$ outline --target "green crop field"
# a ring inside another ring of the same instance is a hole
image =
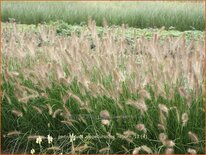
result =
[[[194,29],[199,30],[204,30],[204,3],[188,3],[170,2],[172,3],[164,2],[20,2],[3,2],[2,7],[2,21],[4,22],[9,20],[9,18],[14,18],[18,22],[25,24],[34,24],[41,23],[58,20],[62,20],[69,24],[75,25],[76,24],[86,24],[89,15],[95,20],[97,25],[101,27],[104,17],[110,25],[120,25],[123,23],[127,23],[130,27],[147,28],[159,28],[163,26],[167,28],[174,27],[178,30],[190,30]]]
[[[2,9],[2,74],[2,80],[1,135],[2,153],[19,154],[146,154],[204,154],[205,138],[205,93],[204,89],[205,41],[204,20],[204,6],[202,2],[196,3],[160,2],[53,2],[3,2]]]

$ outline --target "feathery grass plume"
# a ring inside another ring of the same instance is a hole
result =
[[[185,89],[183,87],[179,87],[178,90],[178,91],[182,97],[187,97],[187,93]]]
[[[160,117],[159,115],[160,123],[161,124],[165,127],[167,126],[167,118],[165,117],[165,113],[164,115],[162,111],[160,111]]]
[[[139,110],[140,110],[142,115],[143,115],[145,111],[146,113],[148,109],[146,103],[145,105],[145,101],[142,99],[137,100],[139,101],[128,100],[127,104],[131,105],[138,109]]]
[[[159,124],[157,125],[159,130],[165,131],[166,129],[164,125],[163,124]]]
[[[45,136],[37,135],[30,135],[26,138],[28,138],[28,140],[35,140],[39,137],[42,139],[46,139],[46,137]]]
[[[102,124],[105,125],[109,125],[110,124],[110,120],[108,119],[110,119],[110,115],[108,111],[106,110],[104,110],[100,112],[100,116],[102,120],[101,121]]]
[[[146,125],[139,123],[141,124],[137,124],[136,127],[137,130],[142,131],[145,133],[147,132],[147,130],[145,126]]]
[[[141,149],[141,147],[138,147],[134,148],[134,149],[132,153],[133,154],[139,154],[139,153]]]
[[[29,100],[30,99],[32,99],[38,97],[37,95],[31,95],[21,98],[18,99],[19,102],[27,103]]]
[[[174,91],[175,90],[171,89],[169,91],[168,97],[166,97],[170,100],[172,100],[174,97]]]
[[[65,74],[64,71],[59,63],[54,63],[57,65],[55,66],[56,68],[58,80],[63,79],[65,78]]]
[[[34,110],[35,110],[40,114],[42,114],[42,110],[38,107],[33,105],[34,106],[32,106]]]
[[[164,144],[168,137],[167,136],[165,133],[160,133],[159,136],[159,140]]]
[[[109,132],[107,132],[107,138],[110,139],[114,140],[115,138],[116,137]]]
[[[187,150],[188,153],[193,154],[197,154],[197,151],[195,149],[189,148]]]
[[[140,94],[141,98],[151,99],[151,97],[149,93],[149,92],[144,89],[141,89],[138,93]]]
[[[70,110],[64,105],[63,107],[65,112],[69,114],[71,114]]]
[[[116,84],[117,85],[121,84],[119,83],[125,81],[125,77],[124,76],[121,72],[122,71],[117,70],[119,69],[114,69],[113,72],[113,77]]]
[[[63,150],[58,146],[54,146],[47,148],[47,150],[58,151]]]
[[[8,82],[10,77],[8,71],[9,73],[8,69],[4,69],[4,79],[7,83]],[[7,67],[7,64],[4,65]]]
[[[153,153],[152,149],[145,145],[142,145],[141,147],[141,151],[142,150],[148,153],[148,154],[152,154]]]
[[[48,95],[45,93],[44,93],[39,94],[43,97],[48,98]]]
[[[64,105],[63,108],[64,108],[64,112],[62,116],[67,120],[71,120],[71,114],[69,109]]]
[[[121,139],[124,140],[125,140],[130,143],[134,142],[133,141],[132,138],[128,138],[128,137],[119,133],[116,133],[116,136]]]
[[[197,143],[199,142],[198,136],[194,133],[190,131],[189,130],[188,134],[192,142]]]
[[[104,110],[100,112],[100,117],[103,119],[109,119],[110,117],[110,115],[108,111],[106,110]]]
[[[189,119],[189,117],[187,113],[183,113],[181,118],[182,120],[182,124],[184,127],[187,123]]]
[[[86,144],[82,145],[79,146],[75,147],[74,146],[74,151],[77,152],[81,152],[86,150],[89,149],[89,146]]]
[[[99,85],[95,83],[89,83],[89,87],[90,91],[94,94],[95,97],[95,95],[103,93],[102,89],[101,91]],[[96,92],[96,94],[93,93]]]
[[[73,126],[73,125],[72,121],[64,120],[60,122],[66,125]]]
[[[137,134],[133,131],[129,130],[125,131],[123,133],[126,137],[135,136]]]
[[[15,88],[15,93],[14,91],[16,98],[17,96],[18,101],[20,102],[27,103],[28,100],[34,98],[38,97],[39,95],[39,93],[38,92],[27,87],[23,86],[19,84],[17,84]]]
[[[19,73],[14,71],[10,72],[9,71],[10,76],[18,77],[19,75]]]
[[[58,109],[56,110],[55,110],[52,116],[54,118],[56,118],[57,114],[59,114],[62,110],[63,109]]]
[[[106,119],[102,119],[101,122],[103,125],[107,125],[107,127],[110,123],[110,121]]]
[[[62,77],[60,78],[59,79],[60,83],[61,83],[66,86],[70,86],[71,82],[71,80],[68,76],[68,78],[64,78]]]
[[[93,112],[93,110],[91,106],[89,106],[87,102],[85,103],[86,105],[82,107],[80,107],[80,110],[85,110],[89,113]]]
[[[164,87],[162,83],[163,82],[161,82],[157,80],[156,82],[155,80],[155,82],[157,86],[157,88],[155,92],[154,91],[155,98],[158,98],[159,95],[165,98],[167,98],[166,91],[165,93]]]
[[[171,154],[169,155],[174,154],[174,149],[172,148],[166,148],[165,153],[166,154]]]
[[[18,136],[22,133],[19,131],[15,131],[17,130],[13,131],[12,131],[7,134],[7,136]]]
[[[164,146],[165,144],[165,146],[170,148],[175,146],[175,144],[172,140],[168,140],[168,139],[164,141],[163,144]]]
[[[2,95],[2,99],[4,99],[4,95],[5,96],[7,100],[10,105],[12,104],[11,100],[7,93],[4,91]]]
[[[101,149],[100,148],[99,153],[106,153],[110,151],[110,148],[108,147],[106,147]]]
[[[33,57],[35,57],[36,52],[35,51],[35,47],[34,43],[30,41],[29,43],[28,41],[27,47],[29,50],[28,51],[30,52],[30,56]]]
[[[20,111],[14,109],[13,111],[12,109],[12,114],[13,114],[18,117],[23,117],[23,113]]]
[[[62,100],[64,104],[65,105],[68,100],[70,96],[70,93],[68,93],[62,97]]]
[[[71,97],[75,99],[80,105],[82,107],[86,104],[77,96],[69,91],[68,91],[66,95],[64,95],[62,99],[64,103],[65,104],[67,100]]]
[[[80,86],[84,86],[82,87],[85,88],[87,90],[89,90],[89,85],[91,82],[89,78],[89,77],[86,76],[86,77],[82,75],[78,75],[78,82],[82,85]],[[83,89],[82,89],[82,90],[83,90]]]
[[[160,110],[166,114],[167,117],[169,113],[169,110],[165,105],[161,104],[158,105],[158,106]]]
[[[46,104],[47,107],[49,111],[49,115],[52,115],[53,112],[52,108],[50,104]]]
[[[89,83],[88,87],[90,90],[93,96],[97,96],[95,95],[100,94],[99,89],[97,85],[98,84],[93,83]]]

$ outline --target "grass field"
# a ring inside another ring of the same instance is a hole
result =
[[[2,68],[2,113],[1,138],[3,153],[50,154],[155,154],[204,154],[205,138],[205,93],[204,89],[205,41],[204,20],[204,3],[154,2],[70,2],[2,2]]]
[[[100,36],[94,21],[89,21],[88,26],[84,26],[81,31],[62,34],[58,26],[39,25],[37,26],[18,25],[10,23],[3,24],[3,83],[2,87],[3,93],[2,121],[3,145],[5,153],[29,153],[35,150],[35,153],[116,153],[204,153],[204,103],[203,84],[204,48],[204,33],[198,32],[199,37],[192,37],[180,32],[161,37],[163,30],[152,30],[150,38],[144,35],[124,27],[103,27]],[[128,33],[135,37],[128,38]]]
[[[178,30],[204,30],[204,2],[196,3],[185,2],[181,3],[177,2],[116,2],[67,2],[60,3],[56,2],[15,2],[2,2],[2,21],[4,22],[9,20],[9,18],[14,18],[18,22],[25,24],[35,24],[53,21],[58,20],[62,20],[67,23],[72,25],[83,24],[87,23],[88,16],[90,16],[95,20],[97,25],[101,26],[104,18],[108,21],[109,25],[120,25],[123,23],[127,23],[130,27],[147,28],[159,28],[164,26],[168,29],[170,27],[174,27]]]

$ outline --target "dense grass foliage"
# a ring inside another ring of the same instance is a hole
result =
[[[203,85],[204,81],[203,75],[204,61],[204,38],[202,33],[185,34],[175,31],[176,35],[171,35],[161,36],[165,30],[153,30],[149,36],[143,35],[140,29],[129,29],[124,26],[120,27],[112,27],[106,26],[100,29],[96,26],[94,21],[89,20],[88,25],[76,30],[76,26],[56,26],[41,25],[35,26],[17,25],[13,23],[3,24],[2,36],[3,48],[2,58],[3,81],[2,88],[3,92],[2,117],[3,150],[7,153],[34,153],[73,153],[113,153],[145,153],[204,153],[205,140],[204,135],[205,124],[204,99]],[[203,37],[195,37],[196,34]],[[72,134],[76,136],[75,140]]]
[[[95,20],[97,25],[100,26],[103,24],[103,19],[106,19],[110,25],[120,25],[126,22],[130,27],[145,28],[159,28],[163,26],[167,29],[170,27],[175,27],[175,29],[183,31],[184,30],[190,30],[194,29],[199,30],[204,30],[204,2],[196,3],[190,3],[168,2],[2,2],[2,18],[3,22],[7,21],[11,18],[15,19],[18,22],[25,24],[35,24],[59,20],[62,20],[69,24],[75,25],[76,24],[83,24],[87,23],[88,16],[90,16]]]
[[[120,28],[120,26],[111,26],[111,28],[115,30],[115,34],[117,37],[121,37],[123,27],[126,27],[125,32],[125,36],[128,40],[132,41],[135,37],[136,38],[144,37],[148,39],[152,39],[153,35],[154,32],[158,32],[160,35],[160,40],[163,41],[169,36],[174,37],[179,37],[183,35],[186,37],[187,41],[192,39],[197,40],[204,40],[205,35],[204,31],[194,30],[183,31],[174,30],[174,28],[170,28],[169,30],[165,30],[164,26],[160,29],[156,29],[148,28],[143,29],[131,27],[128,27],[123,24]],[[59,20],[55,22],[49,22],[48,24],[44,24],[43,23],[44,27],[50,28],[55,27],[56,34],[59,35],[66,36],[70,37],[72,33],[76,33],[79,36],[87,27],[87,25],[70,25],[64,22],[65,21],[59,21]],[[15,26],[20,30],[26,32],[38,33],[39,32],[38,27],[42,25],[42,24],[35,25],[33,24],[29,25],[25,24],[19,24]],[[96,26],[97,36],[102,37],[105,32],[105,28],[100,26]],[[2,28],[6,27],[11,30],[12,26],[11,27],[6,23],[2,23]]]

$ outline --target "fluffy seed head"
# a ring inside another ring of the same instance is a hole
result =
[[[197,154],[197,151],[194,149],[188,148],[187,151],[188,153],[193,154]]]
[[[142,131],[145,133],[147,132],[145,125],[140,123],[141,124],[137,124],[136,127],[137,130]]]
[[[12,131],[7,134],[7,136],[17,136],[21,134],[21,132],[14,130],[16,131]]]
[[[109,119],[110,116],[108,111],[106,110],[104,110],[100,112],[100,117],[103,119]]]
[[[18,117],[23,117],[23,113],[17,110],[12,110],[12,113]]]
[[[143,89],[139,91],[140,96],[143,98],[151,99],[151,97],[149,93],[147,93],[149,92],[144,89]]]
[[[165,153],[166,154],[171,154],[169,155],[174,154],[174,149],[172,148],[166,148]]]
[[[165,105],[161,104],[158,105],[158,106],[161,111],[163,111],[168,117],[168,111],[169,111],[167,107]]]
[[[135,132],[128,130],[122,133],[124,134],[124,135],[128,137],[136,135]]]
[[[110,149],[109,147],[106,147],[101,149],[100,148],[99,153],[105,153],[111,150]]]
[[[34,110],[35,110],[40,114],[42,114],[42,110],[40,108],[36,106],[32,106]]]
[[[167,140],[162,143],[167,147],[174,147],[175,145],[175,143],[171,140]]]
[[[160,133],[159,135],[159,139],[163,144],[167,139],[168,138],[167,135],[164,133]]]
[[[152,152],[151,148],[147,147],[149,146],[144,145],[140,147],[142,148],[141,149],[149,154],[153,153]]]
[[[134,148],[134,149],[132,153],[133,154],[139,154],[139,152],[141,149],[141,147],[138,147]]]
[[[102,119],[101,122],[102,124],[107,126],[108,125],[110,124],[110,121],[106,119]]]
[[[183,125],[184,127],[187,123],[189,119],[189,118],[187,113],[183,113],[181,118],[182,120]]]
[[[49,111],[49,115],[52,115],[53,112],[52,108],[50,104],[46,104],[47,107]]]
[[[188,134],[192,142],[197,143],[199,142],[198,137],[196,134],[190,131],[189,130]]]
[[[63,109],[58,109],[56,110],[55,110],[52,116],[54,118],[56,118],[57,114],[61,112],[62,110]]]
[[[164,131],[165,131],[165,126],[161,124],[158,124],[158,129]]]
[[[130,105],[131,105],[140,110],[142,114],[145,112],[147,112],[148,109],[146,104],[144,100],[142,99],[137,100],[139,101],[132,101],[130,100],[126,103]]]

